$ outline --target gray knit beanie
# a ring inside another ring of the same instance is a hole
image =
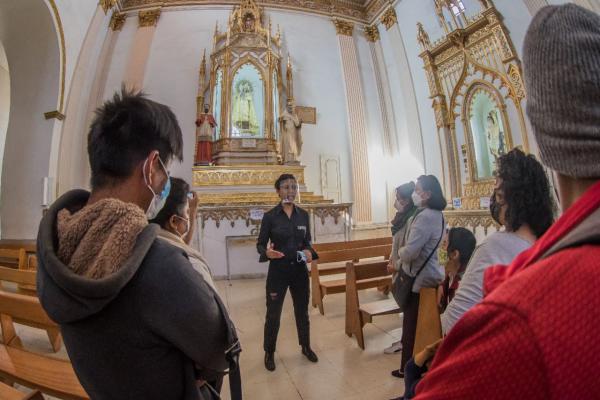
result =
[[[600,178],[600,16],[577,5],[568,4],[560,6],[548,6],[540,10],[534,18],[528,30],[524,44],[524,68],[527,93],[527,112],[540,149],[540,156],[545,165],[558,172],[574,178]]]

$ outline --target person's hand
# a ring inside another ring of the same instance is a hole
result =
[[[443,339],[439,339],[439,340],[425,347],[421,352],[417,353],[414,357],[415,364],[420,367],[421,367],[434,357]]]
[[[266,256],[270,259],[280,259],[284,257],[285,255],[281,252],[274,250],[274,245],[275,244],[271,243],[268,248],[266,252]]]
[[[432,357],[436,354],[437,351],[443,340],[444,339],[440,339],[435,342],[425,347],[425,351]]]
[[[199,200],[198,193],[194,191],[195,192],[191,192],[192,194],[192,198],[188,199],[190,214],[194,215],[197,214],[198,204],[199,206]]]
[[[391,260],[390,260],[387,266],[387,272],[390,274],[394,274],[396,271],[393,265]]]
[[[310,250],[307,249],[303,250],[303,251],[306,257],[306,263],[309,264],[312,262],[312,254]]]

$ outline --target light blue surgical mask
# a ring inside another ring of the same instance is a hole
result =
[[[155,193],[147,179],[145,171],[145,167],[148,159],[145,161],[143,169],[144,179],[147,186],[152,193],[153,194],[153,198],[146,212],[147,218],[151,220],[155,218],[163,207],[170,192],[171,187],[171,183],[169,174],[167,170],[159,156],[158,158],[159,162],[164,171],[167,176],[167,181],[163,189],[159,194]]]

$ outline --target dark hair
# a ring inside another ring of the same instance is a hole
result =
[[[174,177],[171,177],[171,188],[169,194],[163,207],[154,219],[148,221],[151,223],[155,223],[166,229],[168,222],[173,215],[176,215],[187,218],[188,217],[183,214],[186,204],[188,204],[188,194],[190,190],[189,184],[182,179]]]
[[[423,191],[428,191],[431,193],[431,197],[426,201],[426,206],[429,208],[441,211],[445,209],[447,205],[447,202],[442,192],[441,186],[437,178],[433,175],[422,175],[416,181],[421,184]]]
[[[466,268],[467,265],[476,246],[476,240],[474,235],[470,230],[460,227],[450,228],[448,235],[448,244],[447,251],[450,253],[455,250],[459,251],[459,259],[460,267],[458,273],[462,273]]]
[[[295,176],[291,174],[283,174],[279,176],[274,185],[277,190],[281,189],[280,188],[281,183],[286,180],[296,180]]]
[[[414,204],[412,200],[412,196],[411,196],[414,191],[416,184],[412,181],[410,181],[406,183],[401,185],[396,188],[396,194],[402,198],[410,201],[412,207],[413,203]]]
[[[553,222],[555,205],[551,195],[548,178],[542,166],[532,154],[526,155],[521,149],[516,148],[498,158],[496,176],[502,179],[500,187],[503,191],[504,202],[507,206],[505,217],[505,223],[510,230],[517,231],[523,224],[527,224],[538,238],[543,235]]]
[[[97,110],[88,135],[88,152],[91,169],[91,185],[93,189],[116,183],[130,176],[136,165],[146,158],[152,150],[158,150],[161,159],[165,164],[175,157],[182,161],[183,157],[182,149],[183,145],[181,129],[173,112],[166,106],[145,98],[143,92],[136,93],[129,91],[123,87],[120,93],[115,93],[113,99],[106,102]]]

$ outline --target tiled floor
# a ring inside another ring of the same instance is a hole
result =
[[[264,289],[264,279],[216,282],[238,328],[243,350],[241,362],[244,398],[250,400],[325,400],[331,399],[360,400],[367,399],[382,400],[400,396],[403,392],[403,380],[391,377],[390,371],[399,367],[400,355],[383,355],[383,349],[400,337],[400,318],[396,315],[377,317],[374,324],[369,324],[364,328],[366,347],[364,351],[358,347],[354,338],[347,337],[344,331],[345,298],[344,293],[325,297],[325,316],[321,316],[316,308],[310,309],[312,347],[319,357],[318,364],[311,363],[302,356],[298,344],[290,295],[286,297],[281,324],[276,355],[277,370],[271,373],[264,368],[262,344],[265,308]],[[19,326],[19,333],[26,343],[46,352],[52,351],[43,332]],[[383,296],[375,290],[361,292],[361,301],[379,300]],[[224,382],[223,399],[229,399],[228,383]],[[58,355],[66,356],[64,349]]]
[[[403,381],[390,376],[390,371],[399,367],[400,355],[384,355],[382,350],[393,341],[400,339],[400,320],[397,315],[377,317],[374,324],[369,324],[364,328],[366,347],[364,351],[359,348],[354,338],[349,338],[344,331],[345,298],[344,293],[325,297],[325,316],[320,315],[317,309],[310,309],[312,347],[319,357],[318,364],[311,363],[301,355],[296,333],[291,298],[287,295],[283,311],[276,355],[277,370],[273,372],[267,371],[263,365],[264,354],[262,347],[265,300],[264,279],[218,282],[219,289],[238,328],[243,350],[241,360],[244,397],[251,400],[292,399],[316,400],[327,399],[389,399],[403,394]],[[379,300],[383,295],[375,290],[361,292],[361,301]],[[223,399],[229,399],[227,387],[225,386]]]

